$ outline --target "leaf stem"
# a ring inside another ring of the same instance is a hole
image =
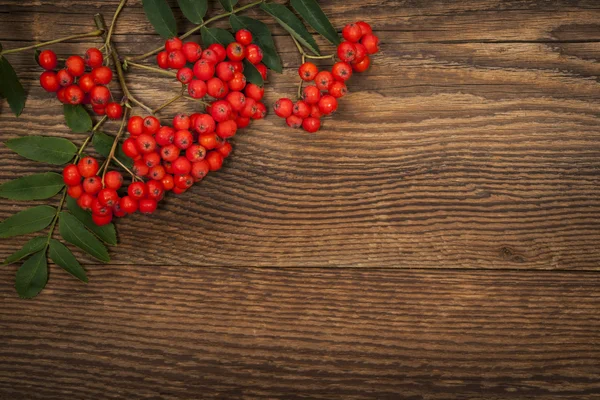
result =
[[[126,59],[123,63],[123,68],[126,69],[130,66],[141,69],[152,71],[166,76],[173,77],[177,77],[176,73],[153,67],[141,64],[127,60]]]
[[[110,27],[106,36],[105,42],[104,46],[109,50],[111,49],[111,39],[118,16],[121,11],[126,4],[128,0],[121,0],[113,16]]]
[[[180,36],[179,37],[180,39],[184,39],[188,37],[210,23],[220,19],[224,18],[255,6],[260,4],[264,2],[264,0],[259,0],[254,2],[225,13],[217,15],[207,20],[188,31]],[[156,54],[164,49],[164,45],[144,54],[136,56],[131,57],[127,57],[126,60],[131,61],[129,60],[138,61],[143,60],[155,54]]]
[[[114,156],[119,143],[120,138],[124,132],[128,114],[129,110],[128,108],[125,108],[118,133],[116,135],[109,154],[106,159],[102,174],[102,178],[101,181],[104,188],[104,178],[111,161],[116,159]]]
[[[152,114],[154,114],[165,108],[171,104],[184,97],[183,89],[179,94],[175,96],[157,108],[152,111]]]
[[[188,100],[189,100],[201,103],[203,105],[206,107],[210,106],[210,104],[200,99],[196,99],[190,96],[184,95],[183,97]]]
[[[37,44],[19,48],[5,50],[0,52],[0,56],[3,55],[33,49],[47,46],[53,44],[80,38],[93,37],[101,36],[104,32],[103,28],[97,30],[82,34],[78,34],[65,37],[49,41],[43,42]]]
[[[299,52],[302,56],[302,63],[306,62],[305,61],[305,58],[314,59],[325,59],[334,58],[336,54],[330,54],[326,55],[318,56],[307,54],[304,50],[301,45],[295,37],[291,35],[292,38]]]

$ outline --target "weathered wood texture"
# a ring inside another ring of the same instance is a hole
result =
[[[0,276],[0,399],[202,398],[227,398],[594,399],[600,397],[600,274],[600,84],[600,6],[597,1],[353,1],[319,1],[337,28],[358,18],[372,22],[383,43],[370,72],[354,78],[337,114],[317,136],[289,130],[272,114],[234,138],[235,152],[224,168],[181,197],[169,197],[155,217],[132,216],[119,225],[120,245],[112,249],[110,266],[97,265],[81,253],[92,282],[83,287],[53,266],[49,285],[35,301],[18,301],[12,287],[16,266],[3,267]],[[93,13],[112,14],[118,2],[0,0],[0,42],[7,48],[92,29]],[[39,71],[30,53],[9,55],[30,95],[23,117],[14,119],[5,103],[0,103],[0,140],[35,133],[68,137],[80,143],[84,137],[67,132],[58,103],[37,86]],[[131,1],[121,18],[114,37],[122,54],[139,54],[161,43],[144,18],[140,1]],[[283,31],[254,9],[247,13],[272,25],[286,69],[282,75],[270,74],[266,103],[294,94],[300,57]],[[130,71],[128,78],[134,93],[155,107],[172,96],[178,85],[167,78]],[[41,169],[0,146],[0,182]],[[53,46],[62,55],[85,51],[93,40]],[[12,252],[24,239],[0,240],[0,258]],[[25,207],[0,199],[0,219]],[[194,105],[182,103],[163,110],[165,120],[180,110],[191,111]],[[321,267],[301,269],[256,269],[243,267]],[[189,27],[177,10],[181,30]]]

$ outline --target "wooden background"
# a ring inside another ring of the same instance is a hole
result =
[[[342,398],[347,399],[600,399],[600,83],[600,4],[595,0],[567,1],[423,1],[320,1],[336,27],[363,18],[372,24],[383,42],[370,72],[354,78],[337,114],[317,136],[289,130],[273,114],[235,137],[235,152],[223,169],[183,196],[169,197],[154,217],[135,216],[119,222],[120,246],[111,249],[112,263],[103,266],[82,255],[91,283],[83,286],[52,265],[48,287],[33,301],[20,300],[13,289],[16,265],[0,269],[0,399]],[[0,0],[0,40],[6,49],[93,29],[92,14],[102,12],[109,21],[118,1],[36,1]],[[59,135],[81,143],[83,136],[71,134],[64,125],[60,105],[36,85],[40,71],[29,52],[9,56],[30,94],[23,117],[14,119],[5,103],[0,103],[0,140],[28,134]],[[114,35],[121,54],[139,54],[161,43],[144,17],[140,2],[129,1]],[[267,103],[294,93],[300,59],[287,35],[257,10],[246,13],[272,24],[286,69],[282,75],[271,74],[266,94]],[[135,94],[155,107],[172,96],[178,85],[167,78],[130,72],[128,79]],[[0,146],[0,182],[41,169]],[[53,46],[62,55],[81,52],[99,40]],[[21,238],[0,241],[2,259],[26,240]],[[0,201],[1,219],[26,206]],[[165,119],[194,105],[181,103],[160,114]],[[181,31],[190,28],[177,9]]]

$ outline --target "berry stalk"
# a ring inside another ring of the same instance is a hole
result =
[[[96,37],[100,36],[105,33],[103,29],[99,29],[97,30],[82,34],[78,34],[65,37],[32,45],[24,47],[12,49],[5,50],[0,52],[0,56],[4,55],[23,51],[43,47],[50,45],[67,41],[75,39],[91,37]]]
[[[176,78],[178,74],[171,72],[162,69],[149,66],[130,61],[126,59],[123,63],[123,68],[127,70],[130,66],[136,68],[152,71],[172,78]]]

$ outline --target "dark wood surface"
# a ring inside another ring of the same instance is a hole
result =
[[[209,398],[595,399],[600,398],[600,131],[600,109],[600,6],[597,1],[353,1],[320,1],[336,28],[361,18],[373,24],[383,43],[370,72],[354,78],[337,114],[317,136],[289,130],[272,114],[234,138],[235,152],[224,168],[181,197],[169,197],[154,217],[132,216],[118,224],[120,245],[111,249],[112,263],[103,266],[81,254],[91,282],[83,286],[52,265],[48,287],[33,301],[18,300],[13,285],[16,265],[0,269],[0,399]],[[118,2],[0,0],[0,41],[5,49],[93,29],[92,15],[100,11],[109,19]],[[63,122],[60,105],[35,84],[40,72],[29,52],[9,55],[30,96],[21,118],[13,118],[6,103],[0,103],[0,140],[30,134],[58,135],[81,143],[83,136],[70,133]],[[131,1],[121,18],[114,37],[121,54],[139,54],[161,43],[144,17],[140,2]],[[286,69],[282,75],[271,74],[266,92],[267,103],[294,94],[299,57],[288,36],[256,10],[247,13],[272,25]],[[178,85],[167,78],[131,71],[127,77],[135,94],[155,107],[172,96]],[[0,182],[41,169],[0,146]],[[80,52],[99,41],[87,40],[53,46],[62,55]],[[26,204],[1,200],[0,219],[24,208]],[[4,258],[25,240],[21,238],[0,241],[0,256]],[[191,111],[194,104],[180,103],[160,113],[165,120],[180,110]],[[176,11],[181,31],[190,27]]]

